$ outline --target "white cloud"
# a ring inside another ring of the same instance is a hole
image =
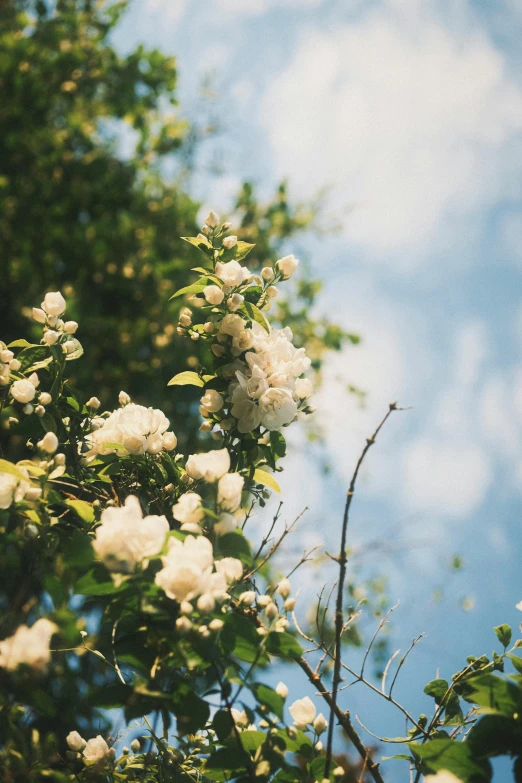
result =
[[[260,120],[270,133],[277,176],[290,175],[294,189],[306,193],[331,182],[337,187],[336,200],[355,207],[346,220],[346,237],[384,258],[399,252],[395,264],[406,267],[422,260],[419,250],[446,229],[459,235],[471,229],[466,219],[494,203],[514,179],[520,179],[520,169],[506,150],[522,129],[522,92],[506,73],[503,58],[483,32],[469,24],[465,35],[442,25],[427,5],[408,4],[409,15],[386,6],[368,14],[366,18],[325,31],[307,28],[282,75],[270,82],[261,105]]]
[[[273,9],[279,10],[285,7],[297,9],[305,9],[312,8],[321,4],[324,0],[213,0],[213,5],[219,12],[234,15],[234,17],[241,16],[256,16],[261,15]]]

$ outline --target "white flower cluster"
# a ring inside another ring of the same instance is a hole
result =
[[[101,524],[96,530],[96,535],[92,545],[96,554],[104,563],[109,570],[126,573],[132,573],[140,562],[145,568],[149,558],[158,554],[163,547],[169,530],[169,525],[165,516],[150,515],[143,517],[139,500],[134,496],[128,496],[123,507],[108,507],[103,510],[101,517]]]
[[[71,731],[66,738],[67,744],[70,750],[77,753],[82,753],[85,761],[90,765],[103,766],[108,760],[114,760],[116,754],[114,749],[109,747],[104,738],[100,735],[87,741],[76,731]]]
[[[107,454],[116,452],[120,455],[132,454],[139,455],[146,453],[157,454],[163,449],[170,451],[176,447],[177,443],[176,435],[168,429],[170,425],[169,421],[162,411],[128,402],[118,409],[109,414],[107,418],[97,417],[92,420],[91,424],[94,430],[85,438],[90,448],[89,455],[96,454]],[[129,398],[120,394],[120,400]]]
[[[45,670],[50,660],[50,641],[52,636],[58,629],[56,625],[45,618],[41,618],[30,627],[23,625],[19,626],[14,635],[0,642],[0,667],[12,671],[16,670],[20,665],[26,665],[39,673]]]
[[[15,357],[14,352],[8,349],[5,343],[0,340],[0,385],[4,386],[9,384],[9,380],[10,372],[20,370],[21,364]]]
[[[24,500],[32,501],[38,499],[42,493],[41,487],[32,487],[27,469],[22,465],[17,465],[16,470],[19,475],[15,475],[11,473],[0,472],[0,509],[6,510],[14,503]]]
[[[230,465],[230,455],[227,449],[222,449],[199,454],[190,455],[185,465],[186,475],[190,481],[196,481],[203,480],[209,483],[217,482],[217,504],[221,513],[218,521],[214,526],[215,531],[219,536],[232,531],[237,527],[237,518],[233,515],[240,509],[244,479],[239,473],[229,473]],[[206,515],[202,503],[202,498],[197,492],[189,491],[182,495],[173,507],[173,517],[181,523],[181,530],[199,535],[202,531],[200,525]]]
[[[155,580],[157,585],[162,588],[168,597],[181,603],[184,615],[193,610],[190,601],[197,598],[197,609],[204,613],[210,612],[214,609],[216,601],[226,599],[228,586],[241,578],[243,571],[242,563],[233,557],[214,561],[212,543],[206,537],[189,535],[182,541],[176,538],[169,538],[168,554],[162,558],[163,568],[156,575]]]
[[[49,292],[45,296],[40,308],[32,308],[33,318],[39,323],[44,324],[44,333],[42,341],[45,344],[50,346],[59,342],[62,343],[67,353],[71,353],[76,350],[77,344],[73,341],[68,339],[68,335],[72,335],[78,330],[78,323],[74,321],[65,321],[60,317],[65,312],[66,306],[66,301],[60,292]]]
[[[328,724],[321,712],[316,718],[316,708],[310,697],[306,697],[297,700],[289,707],[289,711],[293,719],[297,729],[305,730],[311,724],[317,736],[325,732]]]

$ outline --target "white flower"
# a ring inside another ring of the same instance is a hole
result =
[[[27,481],[21,479],[14,475],[7,473],[0,473],[0,509],[6,509],[10,507],[13,502],[18,502],[23,499],[26,493],[30,488],[30,483],[27,476]],[[25,475],[26,471],[21,468],[17,469]]]
[[[4,363],[9,363],[14,357],[14,353],[8,349],[5,349],[0,351],[0,361]]]
[[[287,598],[290,594],[291,590],[291,584],[288,578],[284,577],[277,586],[277,591],[283,598]]]
[[[130,397],[124,390],[120,391],[118,396],[118,400],[121,406],[123,406],[128,405],[131,401]]]
[[[285,424],[289,424],[294,418],[297,412],[297,406],[290,391],[285,388],[269,388],[259,400],[259,404],[262,425],[269,430],[276,430]]]
[[[219,479],[218,486],[218,503],[224,511],[234,512],[238,509],[241,503],[241,495],[244,483],[244,479],[239,473],[227,473]]]
[[[169,530],[169,525],[165,516],[150,515],[143,517],[139,500],[134,496],[128,496],[123,507],[108,507],[102,511],[101,524],[96,530],[96,535],[93,543],[93,547],[97,556],[110,570],[128,573],[134,571],[138,563],[144,561],[144,567],[148,558],[158,554],[162,549]]]
[[[196,492],[188,492],[180,496],[178,502],[172,507],[173,515],[176,520],[184,524],[197,525],[204,519],[205,513],[202,507],[202,499]]]
[[[244,605],[249,606],[253,604],[256,596],[254,591],[244,591],[239,597],[239,602]]]
[[[233,293],[229,298],[227,302],[227,308],[233,312],[237,311],[244,301],[244,297],[238,293]]]
[[[60,292],[48,292],[45,296],[44,300],[41,305],[42,310],[44,310],[47,315],[56,317],[62,314],[66,308],[66,303]]]
[[[293,254],[291,254],[277,261],[277,266],[279,270],[283,275],[285,279],[290,278],[295,271],[299,263],[298,259],[295,258]]]
[[[237,243],[237,236],[232,235],[223,239],[223,247],[227,249],[232,249]]]
[[[281,682],[279,682],[275,689],[276,692],[281,698],[286,699],[288,695],[288,688],[285,683]]]
[[[44,310],[42,309],[33,307],[32,309],[32,313],[33,319],[37,321],[39,323],[45,323],[46,319],[46,314]]]
[[[424,779],[425,783],[462,783],[462,780],[456,776],[451,772],[447,770],[440,770],[437,774],[431,775],[427,775]]]
[[[297,399],[306,399],[312,394],[313,390],[313,385],[311,380],[307,378],[298,378],[295,382],[295,391]]]
[[[74,751],[79,752],[83,750],[87,744],[85,739],[76,731],[72,731],[66,736],[66,741],[69,748]]]
[[[156,574],[155,581],[165,592],[168,597],[179,602],[191,600],[204,593],[210,593],[216,598],[222,597],[226,592],[226,580],[221,574],[212,574],[213,560],[212,544],[208,539],[202,536],[196,538],[188,534],[183,542],[175,538],[169,538],[169,549],[167,555],[162,558],[164,568]]]
[[[222,395],[214,389],[208,389],[203,396],[200,401],[202,406],[207,412],[212,413],[218,412],[222,408],[224,404]]]
[[[239,315],[230,313],[223,317],[219,325],[220,332],[233,337],[245,329],[245,322]]]
[[[224,576],[228,584],[229,584],[240,579],[243,573],[243,567],[241,562],[239,559],[231,557],[225,557],[215,562],[216,571]]]
[[[320,713],[313,722],[313,727],[315,731],[318,735],[322,734],[327,729],[328,723],[322,713]]]
[[[101,404],[100,400],[96,397],[92,397],[85,403],[86,407],[91,408],[95,410],[98,410],[101,405]]]
[[[205,593],[199,597],[197,601],[197,607],[200,612],[205,614],[209,613],[213,611],[215,607],[215,599],[211,593]]]
[[[309,697],[304,697],[303,699],[297,700],[289,707],[289,711],[297,727],[306,727],[306,725],[312,723],[316,714],[316,709],[314,704]]]
[[[230,455],[227,449],[225,448],[220,450],[216,450],[205,453],[190,455],[186,464],[186,471],[190,477],[196,480],[203,479],[208,482],[212,483],[227,473],[230,468]]]
[[[218,225],[219,221],[219,217],[215,212],[211,210],[205,219],[205,224],[211,228],[215,228]]]
[[[253,346],[254,340],[254,336],[251,329],[245,329],[233,335],[232,344],[232,355],[238,356],[245,351],[249,350]]]
[[[250,276],[250,272],[246,267],[242,267],[237,261],[232,260],[226,263],[217,262],[215,268],[215,275],[223,281],[224,285],[233,288],[242,284],[245,279]]]
[[[13,383],[10,389],[10,393],[15,400],[22,403],[28,403],[33,400],[36,392],[33,384],[29,380],[24,379],[18,380]]]
[[[33,372],[28,378],[27,380],[36,388],[39,386],[40,382],[38,376],[36,372]]]
[[[73,334],[77,331],[78,327],[78,323],[74,321],[66,321],[63,327],[63,331],[68,334]]]
[[[20,370],[21,366],[21,362],[20,361],[16,359],[12,359],[9,363],[9,369],[12,371],[16,371]]]
[[[59,332],[52,330],[47,330],[43,336],[43,340],[46,345],[50,346],[56,343],[60,336]]]
[[[50,454],[52,454],[57,450],[59,443],[57,436],[54,432],[47,432],[43,438],[37,444],[40,449]]]
[[[163,447],[163,436],[170,425],[166,416],[159,410],[130,403],[112,412],[108,418],[104,420],[101,427],[87,436],[87,440],[91,448],[92,453],[108,454],[116,451],[120,454],[130,454],[157,453]],[[116,447],[119,443],[124,449]]]
[[[58,629],[56,625],[44,617],[35,622],[31,628],[24,625],[19,626],[14,635],[0,642],[0,667],[12,672],[20,665],[24,664],[41,673],[47,666],[50,660],[50,641],[52,636]]]
[[[163,434],[162,439],[162,446],[166,451],[170,451],[176,448],[177,442],[177,437],[174,432],[168,431]]]
[[[255,430],[261,422],[261,411],[258,405],[251,400],[247,398],[234,404],[231,410],[233,416],[238,419],[237,429],[241,433],[246,433]]]
[[[224,299],[224,295],[222,289],[217,285],[209,285],[204,288],[203,293],[206,301],[213,305],[220,305]]]
[[[225,535],[236,530],[237,526],[237,517],[234,515],[227,512],[220,513],[219,520],[214,525],[214,530],[216,534],[220,536]]]
[[[41,405],[48,405],[52,402],[52,398],[49,392],[42,392],[39,397],[38,400]]]
[[[522,611],[522,601],[520,601],[520,602],[516,604],[515,608],[519,610],[520,611]]]
[[[105,740],[100,734],[95,737],[87,741],[83,754],[86,760],[95,763],[105,762],[110,756],[110,750]]]
[[[263,267],[261,271],[261,275],[264,280],[270,280],[274,276],[273,269],[270,267]]]

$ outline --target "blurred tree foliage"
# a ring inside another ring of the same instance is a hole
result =
[[[122,387],[134,398],[163,409],[174,421],[181,448],[187,448],[188,414],[197,408],[194,390],[166,389],[174,368],[204,363],[204,348],[176,338],[174,325],[181,302],[168,304],[169,297],[186,279],[187,269],[199,263],[197,252],[178,238],[197,233],[196,217],[199,207],[180,181],[167,182],[162,174],[163,163],[174,156],[181,162],[196,134],[176,108],[176,63],[173,57],[140,46],[123,57],[112,46],[109,38],[127,3],[104,4],[81,0],[60,0],[55,3],[30,0],[2,0],[0,21],[0,255],[2,262],[1,332],[7,342],[26,328],[32,305],[39,305],[43,291],[60,289],[71,304],[70,313],[80,324],[80,336],[95,372],[85,378],[81,368],[75,382],[88,396],[93,393],[110,407]],[[290,205],[284,184],[269,204],[259,203],[253,186],[245,182],[234,206],[235,218],[240,220],[240,237],[257,244],[249,259],[252,270],[276,258],[284,240],[310,225],[315,216],[315,207]],[[293,326],[300,342],[307,345],[318,369],[326,349],[340,349],[346,336],[338,326],[310,318],[310,309],[321,285],[302,278],[294,300],[280,305],[286,322]],[[123,132],[134,139],[131,155],[118,154]]]

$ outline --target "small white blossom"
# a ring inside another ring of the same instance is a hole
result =
[[[26,404],[22,409],[23,413],[27,415],[31,415],[34,411],[34,406],[30,404]]]
[[[192,623],[187,616],[182,616],[177,619],[175,624],[178,632],[182,634],[188,633],[192,628]]]
[[[181,326],[186,327],[190,326],[192,322],[190,315],[185,314],[181,314],[179,318],[179,322]]]
[[[223,511],[235,512],[239,507],[241,503],[241,496],[244,482],[244,478],[239,473],[227,473],[219,479],[218,486],[218,503]]]
[[[67,340],[63,345],[63,346],[68,354],[73,353],[76,349],[76,344],[75,342],[71,340]]]
[[[25,499],[29,501],[33,501],[38,499],[42,494],[42,489],[38,487],[30,487],[25,493]]]
[[[203,295],[208,303],[214,305],[220,305],[224,299],[224,295],[222,289],[217,285],[213,284],[205,287],[203,291]]]
[[[20,370],[21,366],[21,362],[20,361],[16,359],[12,359],[9,363],[9,369],[12,371],[16,371]]]
[[[306,399],[312,394],[313,390],[313,385],[311,380],[307,378],[298,378],[295,382],[295,391],[297,399]]]
[[[42,309],[33,307],[32,310],[32,316],[34,320],[35,320],[39,323],[45,323],[46,319],[46,314],[44,310]]]
[[[63,326],[63,331],[68,334],[73,334],[77,331],[78,327],[78,323],[74,321],[70,320],[72,321],[66,321]]]
[[[291,590],[291,584],[288,578],[284,577],[277,586],[277,590],[278,594],[282,596],[283,598],[287,598],[290,594]]]
[[[243,571],[243,567],[241,562],[239,559],[231,557],[225,557],[215,562],[216,571],[224,576],[228,584],[238,580],[242,577]]]
[[[249,606],[253,604],[255,600],[256,596],[254,591],[244,591],[239,597],[239,602],[244,605]]]
[[[129,404],[131,401],[130,397],[124,390],[120,391],[118,396],[118,400],[121,406],[125,406]]]
[[[205,220],[206,225],[210,227],[210,228],[214,228],[218,225],[219,221],[219,217],[212,209],[208,214]]]
[[[91,408],[95,410],[98,410],[101,405],[101,404],[100,400],[96,397],[91,397],[86,403],[86,407]]]
[[[50,660],[50,641],[52,636],[58,629],[56,625],[45,618],[40,618],[30,628],[25,625],[21,625],[12,636],[0,642],[0,667],[12,671],[16,670],[23,663],[38,672],[44,671]]]
[[[278,292],[277,286],[271,285],[266,290],[267,295],[273,298],[273,297],[277,296]]]
[[[215,599],[211,593],[205,593],[197,599],[197,607],[200,612],[204,614],[210,613],[214,610],[215,606]]]
[[[280,681],[276,687],[275,690],[276,692],[281,698],[286,699],[288,695],[288,688],[286,684],[281,681]]]
[[[315,719],[313,723],[313,727],[315,731],[318,735],[322,734],[327,729],[328,723],[321,712]]]
[[[110,750],[105,740],[100,734],[95,737],[87,741],[83,754],[86,760],[92,763],[100,764],[108,760],[110,756]]]
[[[126,573],[132,573],[141,561],[146,568],[147,559],[158,554],[162,549],[169,531],[168,521],[165,516],[149,515],[144,518],[138,498],[134,496],[128,496],[123,507],[108,507],[103,510],[101,517],[101,525],[97,528],[93,546],[96,555],[110,570]]]
[[[241,306],[243,304],[244,298],[241,294],[237,293],[233,293],[229,298],[227,302],[227,308],[232,312],[237,311]]]
[[[40,404],[45,406],[50,404],[52,402],[52,398],[50,394],[47,392],[41,392],[39,396],[38,401]]]
[[[237,243],[237,236],[232,235],[223,239],[223,247],[227,249],[232,249]]]
[[[41,305],[42,310],[49,316],[55,317],[60,315],[66,310],[66,302],[60,292],[47,292]]]
[[[43,438],[38,442],[38,448],[50,454],[52,454],[57,450],[59,443],[57,436],[54,432],[47,432]]]
[[[52,330],[47,330],[43,336],[43,340],[46,345],[50,346],[56,343],[60,336],[59,332]]]
[[[285,279],[290,278],[295,271],[299,263],[298,259],[295,258],[293,254],[291,254],[277,261],[277,266],[279,270],[283,275]]]
[[[4,363],[8,363],[14,358],[14,354],[11,350],[7,349],[5,349],[0,351],[0,361]]]
[[[203,479],[211,483],[219,479],[227,473],[230,468],[230,455],[227,449],[225,448],[220,450],[215,450],[204,453],[190,455],[187,461],[185,469],[189,476],[195,480]]]
[[[217,391],[213,389],[208,389],[203,396],[200,401],[202,406],[207,412],[212,413],[218,412],[223,407],[224,403],[222,395]]]
[[[188,535],[183,542],[175,538],[169,538],[167,555],[162,558],[164,568],[156,574],[155,581],[165,592],[168,597],[179,602],[191,600],[205,593],[210,593],[217,599],[225,597],[227,586],[224,576],[213,572],[213,554],[211,542],[203,536],[195,537]]]
[[[295,607],[296,603],[296,599],[292,597],[293,598],[287,598],[284,603],[284,607],[286,611],[293,611]]]
[[[18,502],[23,499],[30,487],[29,477],[25,480],[9,473],[2,473],[0,475],[0,509],[6,509],[10,507],[13,502]],[[18,469],[22,475],[27,475],[27,470],[18,467]]]
[[[217,618],[214,618],[209,624],[208,626],[210,630],[216,632],[220,631],[223,627],[224,623],[223,621]]]
[[[66,740],[67,744],[70,749],[77,752],[81,752],[85,748],[86,744],[86,740],[76,731],[72,731],[67,735]]]
[[[176,448],[177,444],[177,437],[174,432],[168,431],[163,434],[162,439],[162,446],[166,451],[170,451]]]
[[[196,492],[188,492],[180,496],[178,501],[173,507],[172,511],[175,519],[183,524],[198,525],[204,519],[205,513],[202,504],[202,499]]]
[[[15,400],[22,403],[29,403],[35,397],[35,386],[28,380],[22,379],[14,382],[10,388],[10,393]]]
[[[309,697],[304,697],[303,699],[297,700],[289,707],[289,711],[295,723],[296,727],[300,728],[312,723],[316,715],[316,707]]]
[[[283,388],[272,387],[265,392],[259,400],[259,404],[261,419],[261,423],[269,430],[275,430],[280,429],[283,425],[288,424],[294,419],[297,412],[297,406],[289,389]]]
[[[279,612],[278,613],[278,608],[277,606],[274,602],[270,602],[266,607],[265,612],[266,610],[267,617],[272,620],[276,618]]]
[[[121,454],[131,454],[158,453],[163,446],[163,436],[170,425],[169,421],[163,412],[159,410],[142,406],[132,403],[126,403],[123,407],[112,412],[107,419],[102,420],[102,426],[89,434],[86,439],[90,446],[92,454],[106,454],[114,452]]]
[[[217,277],[223,281],[224,285],[234,288],[242,284],[246,278],[250,277],[250,272],[246,267],[242,267],[237,261],[233,260],[225,263],[217,262],[215,268],[215,273]]]

